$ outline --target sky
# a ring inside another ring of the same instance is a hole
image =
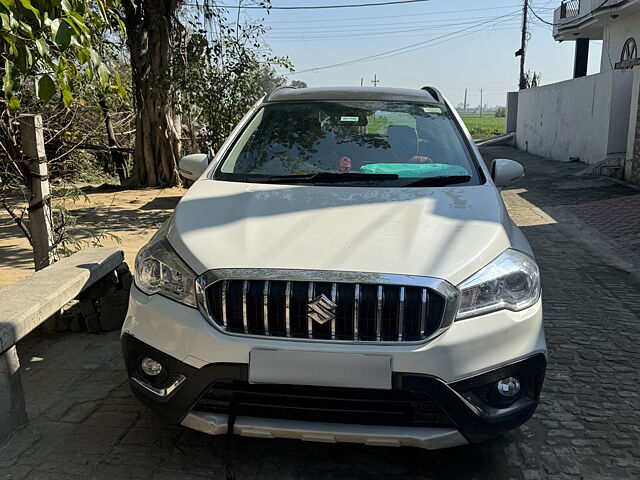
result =
[[[522,12],[522,0],[429,0],[416,3],[345,8],[290,10],[273,8],[267,16],[262,10],[242,9],[244,18],[264,18],[268,29],[266,40],[275,55],[289,57],[297,72],[288,76],[289,80],[302,80],[310,86],[360,85],[362,78],[364,85],[372,86],[374,75],[380,80],[377,86],[418,88],[428,84],[439,89],[455,104],[462,103],[467,87],[469,105],[478,105],[483,88],[483,104],[505,105],[507,91],[516,90],[519,76],[519,60],[514,54],[520,47]],[[530,36],[527,47],[526,69],[542,73],[542,84],[571,79],[575,42],[557,42],[552,38],[551,26],[543,22],[552,22],[554,9],[560,5],[560,0],[530,0],[530,4],[541,20],[530,14]],[[271,0],[272,7],[280,7],[380,3],[386,0]],[[591,41],[588,74],[599,72],[601,42]],[[392,52],[381,57],[330,68],[325,67],[384,53]],[[416,44],[420,44],[406,52],[394,50]],[[235,0],[226,0],[225,4],[234,5]]]

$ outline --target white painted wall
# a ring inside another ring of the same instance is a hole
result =
[[[631,88],[633,81],[633,70],[615,70],[531,89],[520,91],[518,98],[517,125],[516,143],[518,148],[534,154],[561,161],[568,161],[572,158],[579,158],[582,162],[593,164],[606,159],[608,154],[626,152],[626,147],[630,114]]]
[[[633,37],[640,48],[640,13],[632,15],[621,15],[615,19],[608,18],[608,22],[605,26],[603,36],[603,44],[601,60],[601,72],[611,71],[620,60],[623,47],[628,38]]]
[[[611,90],[611,102],[609,118],[609,135],[607,149],[607,155],[624,154],[627,149],[630,113],[632,96],[632,89],[634,78],[634,70],[630,69],[623,70],[615,70],[613,74]]]
[[[640,133],[638,130],[640,126],[638,122],[639,118],[640,86],[640,65],[633,68],[633,80],[632,84],[630,105],[629,118],[625,164],[623,174],[623,179],[627,181],[631,181],[631,177],[635,140],[636,134]]]

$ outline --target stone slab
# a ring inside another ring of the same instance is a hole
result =
[[[5,352],[76,296],[107,274],[117,268],[124,260],[124,252],[115,248],[98,248],[83,250],[61,260],[53,265],[35,273],[13,285],[0,290],[0,353]]]

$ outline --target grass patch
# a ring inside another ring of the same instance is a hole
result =
[[[492,114],[488,114],[480,116],[479,114],[462,114],[461,117],[469,130],[471,135],[475,139],[481,139],[505,133],[506,127],[506,117],[496,117]]]

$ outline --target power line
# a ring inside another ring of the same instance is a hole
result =
[[[394,0],[396,1],[391,1],[375,3],[355,4],[331,5],[298,6],[272,6],[268,7],[258,6],[219,5],[223,8],[233,8],[269,10],[296,10],[319,9],[350,8],[393,5],[402,4],[406,4],[426,2],[431,0]],[[196,4],[186,4],[189,6],[195,6],[199,7],[202,5]]]
[[[362,58],[326,67],[318,67],[299,71],[294,73],[305,73],[313,70],[313,72],[327,68],[333,68],[339,66],[346,66],[372,60],[379,60],[389,58],[398,55],[413,52],[427,47],[434,46],[481,31],[481,29],[469,30],[464,29],[427,40],[419,43],[422,46],[414,46],[414,48],[406,49],[407,47],[403,50],[398,52],[390,53],[389,52]],[[458,36],[451,37],[456,34]],[[437,40],[442,40],[438,42]]]
[[[312,36],[298,35],[300,36],[269,36],[267,37],[270,42],[286,42],[297,41],[301,42],[322,41],[343,41],[348,39],[353,41],[375,39],[381,39],[402,38],[409,37],[414,38],[424,36],[417,34],[425,29],[417,29],[415,30],[408,30],[404,32],[392,32],[384,34],[368,34],[346,35]],[[520,24],[510,24],[504,23],[505,27],[494,27],[490,30],[493,31],[520,30]],[[432,28],[428,33],[435,33],[436,29],[439,32],[450,30],[455,27],[444,27],[440,28]],[[460,30],[449,33],[456,34]],[[483,30],[475,30],[475,32]],[[431,41],[434,39],[427,39]]]
[[[401,36],[414,36],[420,33],[429,33],[439,31],[444,31],[467,25],[477,25],[474,20],[469,22],[464,22],[431,26],[426,26],[396,29],[398,28],[376,30],[375,32],[359,30],[353,30],[346,34],[342,30],[334,31],[312,32],[309,36],[302,32],[293,33],[289,32],[282,32],[281,34],[268,32],[266,36],[270,39],[293,40],[324,39],[329,40],[334,39],[338,40],[342,39],[363,37],[370,38],[388,38],[396,36],[395,34],[403,34]],[[518,26],[517,22],[511,25]],[[334,34],[335,38],[331,38]]]
[[[519,4],[496,7],[489,7],[470,9],[466,9],[442,11],[407,14],[395,15],[385,15],[385,19],[393,18],[412,17],[424,16],[426,15],[430,16],[454,13],[462,13],[482,11],[489,11],[504,10],[521,6]],[[270,21],[269,24],[288,24],[333,22],[339,22],[359,20],[380,20],[379,16],[374,17],[369,16],[367,17],[352,17],[336,19],[324,19],[302,20],[294,20]],[[555,10],[552,8],[548,8],[544,7],[537,7],[538,11],[543,10]]]
[[[553,26],[554,26],[554,24],[553,22],[549,22],[540,17],[534,10],[530,5],[528,7],[531,13],[540,21],[548,25]]]
[[[386,58],[395,54],[405,53],[429,46],[429,44],[435,41],[461,33],[465,36],[471,33],[475,33],[475,30],[470,30],[466,28],[464,29],[410,45],[372,55],[334,64],[301,70],[295,73],[303,73],[327,69],[359,63],[365,61]],[[481,26],[513,15],[519,13],[519,10],[511,13],[492,18],[493,19],[476,24],[476,28]],[[469,27],[472,29],[475,27]]]
[[[388,58],[407,53],[410,53],[427,47],[431,47],[436,46],[449,41],[458,39],[481,31],[483,30],[481,29],[465,31],[467,30],[462,30],[428,40],[428,42],[433,42],[440,39],[445,39],[439,41],[407,50],[403,51],[399,53],[382,56],[374,58],[373,60],[379,60]],[[462,34],[452,37],[450,35],[455,35],[459,33]],[[297,73],[303,73],[301,72],[294,72]],[[451,37],[449,38],[445,38],[443,37]],[[315,71],[317,69],[311,69]],[[520,27],[515,27],[518,29]]]
[[[305,32],[312,30],[327,30],[339,32],[344,32],[346,28],[350,32],[358,30],[366,29],[370,27],[384,27],[401,28],[411,25],[450,24],[447,22],[458,22],[453,25],[460,25],[464,23],[474,23],[479,20],[493,19],[496,15],[486,15],[481,17],[447,18],[443,18],[431,20],[418,20],[411,22],[395,22],[373,23],[360,23],[345,25],[328,25],[313,27],[284,27],[267,25],[271,32],[277,32],[286,31],[286,33]],[[384,31],[384,28],[376,28],[376,32]]]

